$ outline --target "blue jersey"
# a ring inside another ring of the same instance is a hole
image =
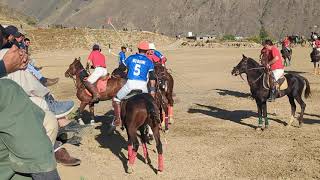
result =
[[[155,50],[154,51],[154,55],[155,55],[160,59],[162,59],[164,57],[159,51]]]
[[[148,79],[148,74],[149,72],[154,70],[154,66],[153,62],[144,55],[140,54],[130,55],[124,62],[124,65],[128,68],[128,72],[127,77],[129,80],[136,80],[147,81]]]
[[[125,59],[126,61],[126,56],[124,52],[122,50],[119,54],[119,64],[124,63]]]

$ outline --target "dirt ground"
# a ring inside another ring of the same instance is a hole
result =
[[[256,132],[254,128],[257,124],[257,111],[255,103],[249,96],[249,87],[247,82],[231,75],[231,70],[241,59],[243,53],[250,57],[257,59],[260,49],[239,49],[234,48],[196,49],[178,49],[165,52],[169,60],[168,66],[172,71],[175,81],[176,104],[174,108],[175,124],[170,127],[170,132],[161,140],[164,144],[165,170],[162,174],[158,175],[152,169],[157,167],[157,156],[155,144],[148,146],[152,161],[151,165],[144,164],[141,160],[136,160],[135,174],[129,175],[125,173],[127,152],[126,143],[127,138],[126,133],[120,130],[112,135],[106,135],[106,124],[111,118],[111,101],[103,102],[96,106],[97,125],[86,130],[82,143],[79,147],[68,145],[66,146],[73,156],[79,157],[83,163],[77,167],[58,167],[62,179],[69,180],[128,179],[320,179],[320,173],[320,110],[319,103],[320,89],[320,82],[319,77],[311,74],[313,68],[309,58],[310,49],[304,48],[293,48],[293,65],[286,69],[289,73],[298,73],[305,77],[311,82],[312,98],[306,100],[307,108],[306,107],[305,125],[301,128],[284,126],[290,117],[290,106],[287,98],[278,99],[275,103],[268,104],[269,117],[271,121],[271,128],[263,132]],[[64,77],[64,72],[75,57],[81,56],[83,60],[90,53],[82,50],[69,50],[40,53],[32,55],[39,64],[45,66],[43,72],[50,77],[59,76],[61,79],[59,84],[51,88],[58,99],[71,99],[80,104],[75,96],[73,81]],[[108,55],[109,72],[116,66],[116,58]],[[142,154],[141,147],[138,152]],[[297,126],[297,121],[292,125]]]

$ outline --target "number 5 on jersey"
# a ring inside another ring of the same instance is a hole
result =
[[[141,65],[140,64],[136,64],[134,69],[134,73],[133,73],[135,76],[139,76],[140,75],[140,71]]]

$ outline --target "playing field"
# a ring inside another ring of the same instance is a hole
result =
[[[111,136],[107,135],[105,122],[110,121],[111,101],[103,102],[96,106],[97,126],[86,129],[81,146],[77,147],[68,145],[67,149],[75,156],[82,160],[82,164],[78,167],[67,167],[59,166],[59,171],[63,179],[69,180],[126,179],[249,179],[320,179],[320,108],[319,104],[320,92],[320,76],[312,75],[313,67],[309,59],[310,48],[293,48],[293,65],[285,70],[291,73],[298,73],[308,79],[311,83],[312,97],[306,101],[305,125],[301,128],[284,126],[290,117],[290,106],[287,98],[278,99],[275,103],[268,104],[269,116],[271,120],[270,130],[262,132],[256,132],[254,128],[257,124],[257,111],[255,103],[249,96],[249,85],[239,77],[234,77],[230,74],[232,69],[241,59],[242,53],[257,60],[259,49],[233,49],[229,48],[213,49],[189,49],[173,50],[164,52],[168,58],[168,65],[176,82],[174,88],[176,103],[174,107],[175,122],[170,128],[170,132],[161,140],[164,144],[165,171],[157,176],[151,167],[157,167],[157,155],[155,145],[149,145],[149,151],[152,162],[151,166],[137,160],[134,174],[128,175],[125,171],[127,154],[126,133],[120,130]],[[76,98],[73,81],[64,77],[64,72],[75,57],[81,56],[84,61],[90,52],[83,50],[45,52],[33,55],[39,64],[45,66],[42,71],[49,77],[58,76],[62,79],[59,84],[51,88],[58,99],[72,99],[76,102],[78,107],[79,102]],[[108,70],[112,71],[117,65],[116,58],[108,55]],[[297,120],[292,124],[297,127]],[[138,152],[142,154],[141,147]],[[296,109],[300,112],[300,108]]]

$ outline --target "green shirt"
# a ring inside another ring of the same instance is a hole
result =
[[[22,88],[12,80],[4,79],[0,79],[0,155],[0,179],[9,179],[15,172],[24,173],[29,173],[48,172],[56,169],[56,164],[52,144],[43,126],[44,112],[36,105],[32,102]]]

